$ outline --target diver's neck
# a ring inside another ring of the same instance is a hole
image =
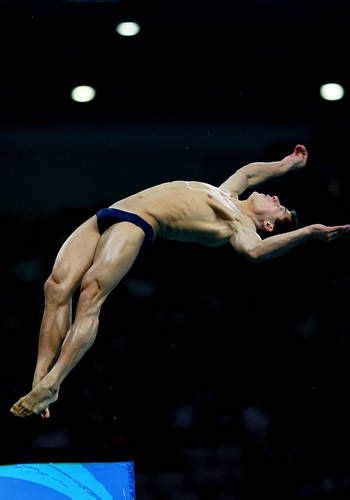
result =
[[[248,198],[247,200],[238,200],[239,204],[239,208],[243,214],[247,216],[255,227],[256,231],[257,230],[259,226],[259,222],[256,214],[252,207],[250,202]]]

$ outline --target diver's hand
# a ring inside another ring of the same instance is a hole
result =
[[[312,235],[315,239],[319,239],[323,241],[328,242],[332,241],[346,234],[350,234],[350,224],[346,225],[338,226],[327,226],[320,224],[314,224],[310,226]]]

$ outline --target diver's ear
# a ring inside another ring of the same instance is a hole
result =
[[[272,232],[274,228],[274,224],[269,219],[265,219],[263,222],[263,229],[268,232]]]

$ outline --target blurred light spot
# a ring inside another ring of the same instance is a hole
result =
[[[207,484],[209,485],[216,484],[218,488],[225,480],[225,472],[226,472],[224,468],[217,464],[203,464],[205,465],[198,466],[194,472],[194,480],[197,485],[201,485],[203,486]],[[222,498],[222,496],[219,497]]]
[[[299,320],[296,325],[296,333],[300,336],[306,339],[311,337],[315,335],[317,333],[318,325],[318,317],[314,314],[311,313],[309,314]]]
[[[137,23],[133,22],[121,22],[123,23],[119,23],[116,27],[116,31],[119,35],[124,36],[135,36],[140,31],[140,27]]]
[[[34,447],[47,448],[66,447],[70,445],[70,440],[67,430],[63,429],[57,429],[50,432],[40,434],[33,439],[32,443]]]
[[[168,472],[162,473],[153,476],[153,480],[156,485],[159,492],[165,494],[171,491],[173,496],[175,494],[172,498],[182,498],[182,490],[184,486],[185,481],[184,474],[179,473],[175,472]]]
[[[180,310],[171,310],[173,311],[168,311],[167,318],[168,316],[168,321],[169,321],[174,324],[175,323],[179,324],[180,323],[184,323],[186,320],[186,315],[184,311]]]
[[[217,421],[218,425],[223,426],[227,426],[232,425],[233,419],[234,418],[230,415],[220,415],[217,417]]]
[[[223,305],[223,301],[221,297],[214,295],[208,295],[207,298],[207,302],[209,307],[213,309],[218,309],[222,307]]]
[[[118,336],[113,336],[110,341],[110,345],[113,349],[122,350],[127,348],[129,343],[129,338],[126,336],[120,335],[117,337]]]
[[[328,190],[331,194],[335,196],[339,196],[340,194],[341,189],[340,188],[340,183],[335,179],[331,179],[329,182],[328,186]]]
[[[87,86],[83,85],[74,88],[71,93],[71,97],[74,101],[79,102],[88,102],[94,99],[96,92],[94,88],[90,86]]]
[[[174,412],[173,411],[172,422],[173,426],[179,428],[188,428],[194,425],[194,410],[191,404],[186,404],[182,406],[177,408],[176,408]]]
[[[327,83],[329,84],[325,84],[320,87],[320,91],[321,97],[325,99],[326,100],[332,101],[339,100],[343,97],[344,93],[344,90],[342,86],[336,83]]]
[[[14,271],[19,278],[23,281],[28,283],[38,281],[41,276],[41,262],[39,258],[35,258],[30,260],[24,260],[17,263],[14,268]]]
[[[253,434],[258,437],[264,437],[267,431],[270,424],[270,417],[264,412],[260,409],[255,407],[248,407],[242,410],[242,415],[244,424],[248,431],[249,431]]]
[[[335,487],[334,481],[333,480],[329,478],[325,478],[325,479],[321,481],[320,488],[322,492],[328,493],[334,491]]]
[[[209,448],[201,447],[188,447],[183,450],[184,454],[189,460],[195,464],[203,464],[207,462],[210,456],[210,453]]]
[[[226,464],[241,463],[243,459],[243,450],[240,446],[236,445],[220,445],[216,450],[215,454],[218,461]],[[231,417],[232,421],[234,419]]]
[[[350,489],[350,479],[348,478],[344,478],[342,482],[344,490],[345,489]]]
[[[311,483],[310,482],[306,482],[302,484],[301,483],[300,491],[300,495],[304,497],[311,496],[315,494],[315,490],[316,490],[315,486]]]
[[[126,282],[126,286],[130,294],[131,294],[139,298],[145,298],[149,297],[153,295],[155,291],[155,287],[153,283],[147,280],[135,278],[129,278]]]

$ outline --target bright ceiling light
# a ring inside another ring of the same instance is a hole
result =
[[[326,100],[332,101],[339,100],[344,96],[344,88],[340,85],[336,83],[327,83],[329,84],[325,84],[320,87],[320,93],[322,97]]]
[[[134,36],[140,31],[140,27],[137,23],[133,22],[121,22],[123,23],[119,23],[116,27],[116,32],[122,36]]]
[[[78,86],[73,89],[71,93],[71,97],[74,101],[79,102],[88,102],[94,99],[96,92],[94,88],[90,86],[81,85],[83,86]]]

